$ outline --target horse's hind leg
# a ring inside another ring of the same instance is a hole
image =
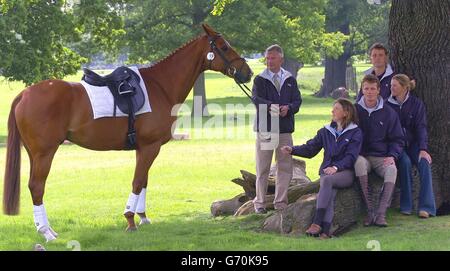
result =
[[[148,178],[148,172],[154,160],[158,154],[161,146],[159,142],[153,144],[144,146],[140,146],[139,150],[136,151],[136,165],[134,177],[132,187],[133,185],[132,191],[127,202],[126,207],[124,214],[128,222],[127,231],[134,231],[137,229],[136,225],[134,221],[134,216],[136,212],[138,213],[141,218],[141,224],[148,224],[150,221],[146,218],[145,213],[145,205],[146,189]]]
[[[57,234],[50,226],[45,209],[43,202],[43,198],[45,187],[45,183],[50,170],[52,161],[55,153],[58,147],[39,153],[30,153],[31,171],[29,183],[29,189],[31,193],[33,204],[33,210],[34,220],[37,231],[41,234],[46,238],[47,242],[56,239]]]

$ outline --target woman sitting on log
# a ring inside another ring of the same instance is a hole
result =
[[[287,146],[281,147],[284,153],[303,157],[307,158],[311,158],[318,154],[323,147],[324,151],[324,158],[319,170],[320,180],[320,189],[317,198],[316,210],[312,224],[306,232],[310,236],[321,237],[322,239],[331,237],[331,227],[334,214],[334,200],[336,195],[337,189],[351,186],[354,179],[354,164],[360,152],[363,137],[360,129],[357,125],[357,114],[354,105],[348,99],[339,99],[333,104],[332,115],[332,122],[319,130],[316,136],[305,144],[293,147]]]

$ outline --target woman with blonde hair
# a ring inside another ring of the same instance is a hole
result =
[[[392,78],[391,85],[391,95],[388,100],[388,104],[398,113],[405,136],[405,147],[403,152],[399,158],[398,165],[399,175],[401,188],[400,199],[400,213],[407,215],[411,215],[413,210],[412,193],[412,165],[415,165],[418,169],[420,177],[420,189],[418,207],[418,214],[420,218],[427,218],[436,215],[436,209],[432,183],[431,166],[432,160],[428,148],[428,142],[426,112],[424,103],[418,98],[411,94],[411,90],[415,88],[415,82],[410,80],[408,76],[404,74],[397,74]]]
[[[352,102],[346,99],[339,99],[333,104],[332,115],[332,122],[319,130],[314,138],[299,146],[285,146],[281,148],[284,153],[309,158],[311,158],[318,154],[323,147],[324,151],[324,158],[319,171],[320,179],[320,189],[317,198],[317,202],[315,214],[312,224],[306,232],[309,235],[328,239],[331,235],[331,227],[334,214],[334,202],[337,189],[348,187],[352,185],[354,178],[354,172],[353,168],[360,151],[363,138],[361,130],[357,125],[357,113],[355,107]]]

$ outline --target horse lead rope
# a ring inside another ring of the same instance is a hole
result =
[[[253,103],[255,102],[253,97],[247,92],[251,92],[249,93],[253,92],[243,83],[239,83],[239,82],[235,80],[236,83],[244,93]],[[240,86],[242,85],[245,87]]]

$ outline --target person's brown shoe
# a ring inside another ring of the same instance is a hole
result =
[[[373,211],[369,211],[365,218],[363,222],[364,227],[367,227],[373,225],[374,223],[375,218],[374,215]]]
[[[384,214],[380,214],[376,216],[374,224],[379,227],[387,227],[388,225],[386,221],[385,216]]]
[[[382,227],[387,227],[388,225],[386,221],[386,212],[388,207],[389,207],[392,196],[395,187],[395,183],[387,182],[383,184],[383,187],[381,192],[379,205],[378,209],[376,213],[376,216],[374,224],[377,226]]]
[[[367,214],[362,224],[366,227],[373,225],[375,219],[374,210],[372,199],[372,195],[369,192],[368,177],[369,176],[366,175],[358,177],[360,185],[362,192],[362,196],[367,208]]]
[[[428,212],[424,211],[420,211],[419,214],[419,218],[426,219],[430,217],[428,216],[430,216]]]
[[[268,211],[264,208],[257,208],[255,211],[256,214],[266,214],[267,212]]]
[[[306,233],[309,237],[310,236],[318,237],[321,232],[321,226],[313,223],[306,231]]]
[[[332,237],[330,236],[325,233],[321,233],[319,236],[319,239],[322,240],[330,239]]]

